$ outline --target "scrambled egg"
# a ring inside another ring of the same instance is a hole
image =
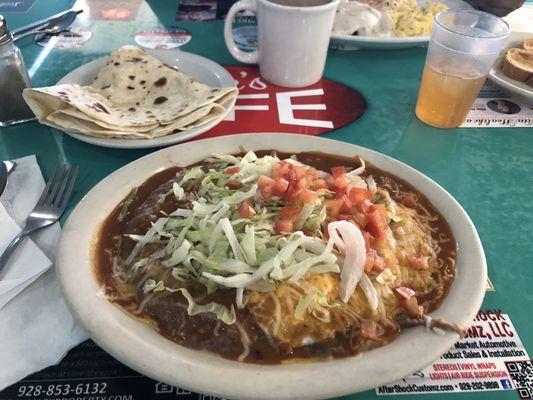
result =
[[[398,306],[398,301],[392,289],[400,285],[406,285],[420,294],[429,292],[435,288],[437,283],[432,275],[437,269],[437,255],[426,217],[417,213],[414,209],[406,207],[397,203],[394,210],[399,222],[391,222],[391,239],[374,243],[380,256],[385,260],[387,268],[379,274],[374,273],[370,274],[374,281],[374,285],[383,304],[378,310],[372,310],[362,289],[359,285],[346,305],[338,300],[339,282],[338,274],[329,273],[306,276],[298,285],[283,281],[278,284],[275,292],[263,293],[252,291],[247,292],[247,307],[260,327],[271,337],[282,343],[287,343],[296,347],[317,343],[333,338],[337,332],[345,331],[349,326],[359,323],[361,319],[370,320],[381,324],[393,317]],[[328,316],[326,320],[308,310],[300,316],[295,312],[298,304],[306,294],[315,291],[319,291],[327,303]],[[414,255],[416,259],[425,261],[425,265],[415,268],[409,258]]]
[[[389,8],[388,12],[394,23],[393,31],[395,35],[400,37],[411,36],[426,36],[430,35],[434,21],[434,16],[441,11],[447,9],[447,5],[440,3],[431,3],[427,2],[421,7],[418,5],[416,0],[404,0],[393,5]]]
[[[330,322],[325,322],[318,319],[310,313],[305,312],[301,318],[295,318],[295,309],[304,294],[298,286],[285,282],[281,282],[274,293],[249,292],[247,307],[252,313],[257,323],[271,336],[283,343],[288,343],[294,346],[300,346],[320,342],[333,337],[340,328],[339,322],[332,318]],[[334,303],[337,297],[339,282],[338,276],[331,274],[321,274],[307,277],[304,281],[307,285],[321,292],[326,298],[328,302]]]

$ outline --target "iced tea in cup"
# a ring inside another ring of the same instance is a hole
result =
[[[504,45],[509,34],[509,28],[506,22],[500,18],[484,12],[472,10],[446,10],[437,14],[431,36],[416,107],[416,115],[420,120],[429,125],[440,128],[454,128],[459,126],[464,122],[469,111],[492,66],[498,57]]]

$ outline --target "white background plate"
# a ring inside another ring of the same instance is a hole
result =
[[[533,105],[533,87],[529,86],[524,82],[517,81],[505,75],[501,67],[501,56],[489,73],[489,79],[517,97],[518,98],[528,103]],[[510,35],[505,48],[502,52],[502,58],[505,54],[508,48],[520,47],[521,42],[528,37],[533,37],[533,32],[512,32]]]
[[[262,366],[227,360],[213,354],[182,347],[162,337],[154,330],[129,316],[97,294],[99,287],[92,272],[91,249],[100,224],[129,191],[160,170],[176,165],[185,166],[203,159],[213,153],[239,153],[239,145],[248,150],[269,149],[292,152],[305,151],[319,151],[353,157],[360,155],[378,167],[391,172],[409,182],[426,195],[448,221],[458,244],[457,275],[448,296],[442,305],[433,315],[467,327],[479,309],[484,295],[487,276],[484,253],[477,233],[469,217],[457,202],[442,187],[410,167],[385,155],[357,146],[334,140],[294,134],[245,134],[227,136],[186,143],[158,151],[133,162],[115,172],[96,185],[80,202],[70,216],[64,228],[56,261],[56,266],[67,303],[95,341],[117,359],[147,376],[179,387],[229,398],[310,399],[332,397],[369,389],[404,377],[431,363],[451,347],[459,339],[456,333],[448,333],[441,337],[420,327],[409,329],[391,344],[354,357],[315,363]]]
[[[429,42],[430,36],[398,37],[384,37],[362,36],[356,36],[336,35],[332,34],[330,44],[332,47],[344,50],[371,49],[382,50],[387,50],[409,48],[425,45]],[[427,2],[432,3],[439,2],[445,4],[450,8],[461,9],[469,9],[473,8],[463,1],[459,0],[418,0],[419,5],[423,5]]]
[[[235,81],[226,69],[214,62],[206,58],[193,54],[177,50],[150,50],[145,51],[170,66],[177,66],[179,70],[200,82],[213,87],[235,87]],[[67,134],[79,140],[99,146],[118,148],[144,148],[159,147],[178,143],[197,136],[212,128],[222,121],[235,103],[235,98],[224,104],[227,112],[216,119],[202,126],[178,133],[152,139],[134,139],[100,138],[69,132]],[[82,85],[90,85],[97,73],[105,64],[107,57],[101,57],[77,68],[62,78],[57,84],[74,83]]]

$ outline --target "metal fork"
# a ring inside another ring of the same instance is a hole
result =
[[[0,256],[0,273],[17,246],[26,236],[35,231],[50,225],[57,221],[63,213],[71,196],[75,181],[78,171],[78,167],[74,168],[62,165],[61,167],[57,166],[52,173],[39,199],[37,204],[26,219],[25,224],[21,232],[16,235],[4,251]]]

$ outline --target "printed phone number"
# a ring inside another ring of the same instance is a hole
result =
[[[484,382],[462,382],[458,384],[459,388],[464,391],[477,390],[484,390],[499,389],[500,387],[499,383],[496,381],[486,381]]]
[[[38,385],[21,385],[18,389],[17,397],[27,397],[54,396],[89,395],[101,395],[106,393],[107,383],[103,382],[94,382],[90,383],[82,383],[74,385],[70,384],[60,384]],[[93,399],[102,399],[102,396],[98,396]],[[106,400],[111,400],[111,397],[106,397]]]

